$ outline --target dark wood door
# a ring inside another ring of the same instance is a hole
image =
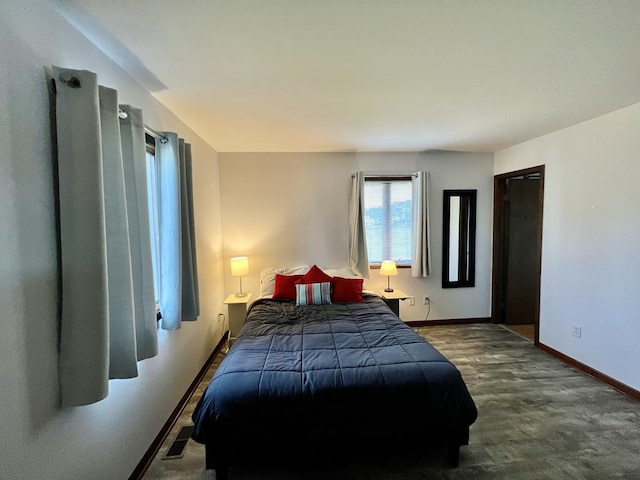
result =
[[[504,321],[508,324],[534,324],[537,312],[538,290],[538,200],[540,180],[537,178],[507,179],[506,227],[506,231],[505,300]]]

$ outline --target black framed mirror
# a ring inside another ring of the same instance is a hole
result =
[[[476,225],[476,208],[477,190],[443,190],[443,253],[442,288],[475,287],[475,247]]]

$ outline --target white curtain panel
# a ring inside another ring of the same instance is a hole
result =
[[[157,333],[155,327],[155,310],[147,307],[138,309],[138,305],[154,304],[153,287],[147,300],[137,298],[149,294],[149,288],[136,288],[136,284],[152,285],[150,246],[145,252],[130,246],[149,242],[149,226],[140,220],[137,212],[147,212],[145,192],[130,193],[129,189],[146,184],[144,169],[133,180],[128,172],[139,168],[132,163],[144,157],[144,136],[141,145],[139,132],[130,136],[123,146],[118,115],[117,92],[98,86],[96,75],[91,72],[52,67],[56,91],[56,120],[61,270],[61,317],[59,347],[59,370],[62,406],[88,405],[108,395],[108,378],[127,378],[137,375],[136,359],[155,355],[157,351]],[[129,198],[138,198],[137,202],[130,203]]]
[[[429,172],[421,172],[416,173],[412,181],[412,204],[413,208],[412,217],[413,221],[412,232],[412,254],[413,258],[411,272],[413,277],[427,277],[431,272],[430,220],[429,215],[429,180],[430,176]]]
[[[365,176],[364,172],[356,172],[352,177],[352,186],[350,202],[349,223],[349,265],[353,268],[356,273],[364,278],[369,278],[370,274],[366,238],[364,211],[364,180]]]

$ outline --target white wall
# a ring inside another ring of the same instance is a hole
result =
[[[591,120],[496,153],[494,173],[499,174],[541,164],[546,164],[543,230],[540,329],[541,342],[633,388],[640,390],[640,296],[638,292],[640,265],[640,103]],[[572,337],[573,324],[582,325],[582,338]]]
[[[216,313],[223,294],[222,279],[218,168],[217,154],[137,83],[106,57],[66,22],[47,1],[3,0],[0,4],[0,392],[0,476],[4,479],[123,479],[129,476],[221,336]],[[56,252],[48,96],[44,68],[52,64],[96,71],[101,83],[119,89],[121,101],[144,109],[146,123],[155,128],[177,131],[193,144],[195,209],[202,312],[199,321],[187,323],[177,332],[160,332],[160,355],[140,363],[140,375],[137,379],[111,381],[109,397],[91,406],[63,409],[58,408]]]
[[[238,255],[248,255],[251,274],[242,281],[246,290],[259,293],[259,272],[266,267],[317,263],[321,267],[339,267],[348,265],[348,210],[352,172],[356,171],[406,173],[422,170],[431,171],[431,209],[433,274],[427,279],[414,279],[408,269],[400,269],[399,276],[391,279],[393,286],[417,297],[430,293],[433,302],[429,319],[485,317],[490,316],[490,277],[493,170],[493,154],[446,152],[426,152],[422,153],[220,153],[223,239],[227,293],[238,291],[238,279],[229,276],[229,258]],[[478,189],[476,288],[441,289],[442,215],[442,189]],[[403,320],[421,320],[425,318],[426,309],[418,298],[415,307],[409,307],[407,302],[401,302],[401,316]],[[374,270],[364,288],[375,290],[386,286],[386,279]]]

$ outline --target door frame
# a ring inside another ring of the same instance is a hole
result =
[[[514,178],[535,174],[539,174],[538,208],[537,243],[536,259],[537,271],[535,278],[535,284],[534,341],[534,345],[539,346],[540,287],[542,256],[542,239],[545,165],[537,166],[494,176],[494,207],[493,230],[493,252],[491,322],[500,323],[500,306],[504,290],[502,283],[504,281],[502,272],[505,253],[505,238],[506,234],[505,221],[502,208],[502,199],[506,192],[508,180]]]

